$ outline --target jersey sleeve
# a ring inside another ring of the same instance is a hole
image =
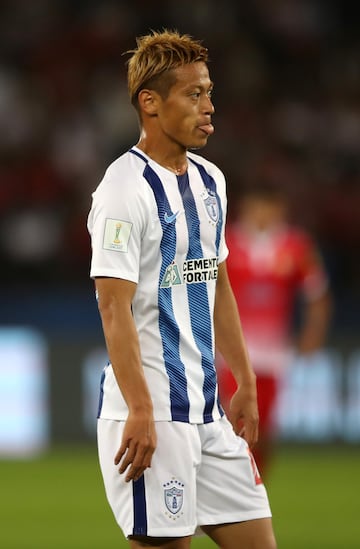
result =
[[[219,252],[219,263],[220,263],[224,262],[227,258],[229,254],[229,252],[225,238],[224,232],[223,231],[220,243]]]
[[[227,203],[226,182],[225,178],[221,170],[217,169],[217,179],[218,193],[220,198],[222,213],[223,222],[222,224],[220,238],[219,250],[218,254],[219,258],[219,263],[223,262],[227,259],[229,252],[228,246],[227,246],[225,234],[226,234],[227,210]]]
[[[104,179],[93,194],[92,205],[88,219],[88,229],[91,237],[92,255],[90,274],[92,278],[104,276],[124,279],[137,283],[139,279],[139,266],[142,228],[144,223],[141,206],[137,201],[137,194],[134,190],[134,182],[121,181],[121,176],[113,171],[106,172]]]

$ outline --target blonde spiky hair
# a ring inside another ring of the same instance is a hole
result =
[[[137,108],[138,106],[138,93],[145,88],[153,89],[165,98],[168,94],[170,87],[174,84],[175,80],[171,70],[181,66],[199,61],[208,62],[208,50],[198,41],[186,34],[182,35],[177,31],[172,31],[165,29],[161,32],[153,31],[150,34],[136,38],[137,45],[137,49],[126,51],[132,55],[128,62],[128,90],[132,104]]]

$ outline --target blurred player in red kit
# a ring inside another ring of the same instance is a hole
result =
[[[330,310],[329,284],[320,256],[312,239],[305,231],[287,223],[287,199],[280,189],[272,185],[264,183],[246,190],[237,202],[237,209],[233,220],[228,226],[226,238],[229,251],[227,263],[229,276],[238,306],[251,361],[257,377],[260,434],[258,443],[254,450],[255,458],[261,474],[266,475],[276,436],[274,413],[282,378],[295,352],[305,356],[323,347],[329,322]],[[231,398],[236,389],[235,379],[220,356],[218,360],[218,371],[220,398],[227,414],[231,417]],[[302,306],[301,325],[295,337],[292,330],[296,299],[300,293]]]

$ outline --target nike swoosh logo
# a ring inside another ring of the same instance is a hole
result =
[[[179,211],[177,212],[169,215],[167,212],[165,212],[164,217],[165,222],[168,223],[172,223],[177,217],[179,213]]]

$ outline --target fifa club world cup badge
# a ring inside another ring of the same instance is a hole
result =
[[[174,478],[173,477],[170,481],[163,484],[164,490],[164,497],[166,508],[167,509],[166,513],[168,517],[174,520],[178,518],[183,514],[181,511],[183,505],[184,493],[184,484]]]
[[[132,227],[132,223],[122,220],[107,218],[105,222],[103,244],[103,249],[119,252],[127,253]]]

